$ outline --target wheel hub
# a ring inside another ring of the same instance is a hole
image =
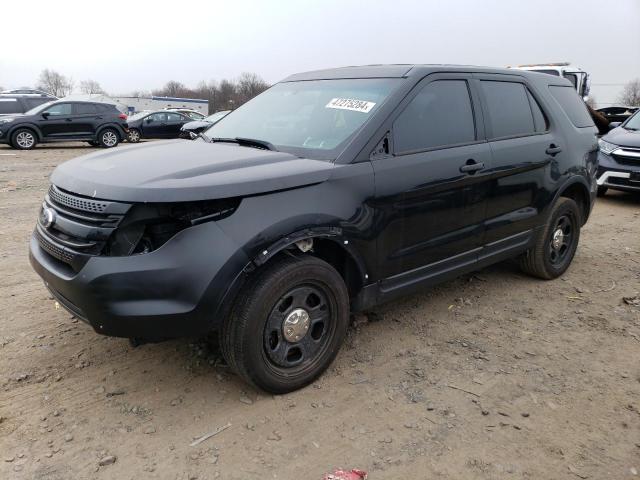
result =
[[[558,228],[554,233],[553,235],[552,242],[552,246],[555,250],[559,250],[562,246],[564,242],[564,233],[562,229]]]
[[[301,308],[297,308],[290,312],[283,321],[282,328],[284,338],[291,343],[299,342],[308,332],[310,325],[310,317],[307,311]]]

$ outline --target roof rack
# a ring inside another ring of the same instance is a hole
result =
[[[529,67],[533,67],[554,66],[569,66],[571,62],[554,62],[556,63],[552,63],[532,64],[528,64],[518,65],[518,68]]]

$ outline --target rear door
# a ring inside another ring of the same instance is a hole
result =
[[[379,225],[378,250],[380,275],[387,278],[380,283],[384,295],[409,285],[422,283],[464,265],[471,265],[475,262],[482,238],[482,224],[485,218],[487,183],[483,172],[491,163],[491,151],[485,140],[478,101],[469,87],[470,74],[438,74],[429,76],[417,85],[399,107],[399,112],[391,125],[392,154],[373,160],[376,188],[376,207],[382,211]]]
[[[45,139],[63,139],[69,136],[73,131],[73,108],[71,103],[65,102],[57,103],[45,109],[42,113],[37,123]]]
[[[74,107],[74,117],[73,121],[75,134],[79,136],[94,136],[96,132],[96,127],[98,120],[99,113],[95,104],[89,103],[77,103],[73,105]]]
[[[546,201],[546,192],[544,182],[553,167],[554,157],[562,152],[562,143],[550,129],[548,118],[540,105],[540,97],[522,76],[474,74],[474,83],[481,97],[487,136],[492,153],[491,168],[488,172],[493,178],[488,195],[484,242],[487,246],[483,252],[486,256],[521,247],[530,239],[533,228],[543,223],[541,213]]]

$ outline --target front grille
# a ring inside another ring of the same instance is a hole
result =
[[[108,239],[118,226],[131,206],[125,203],[89,198],[73,194],[58,188],[52,185],[44,201],[35,234],[41,248],[51,256],[71,266],[74,271],[78,271],[90,257],[101,254]]]
[[[636,148],[628,147],[623,147],[616,149],[612,155],[613,157],[618,163],[628,165],[640,165],[640,149]]]

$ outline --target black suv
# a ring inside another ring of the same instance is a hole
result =
[[[292,75],[228,115],[197,140],[150,143],[108,153],[97,153],[66,162],[56,169],[30,244],[30,261],[58,302],[103,335],[155,339],[219,332],[222,352],[231,368],[247,381],[271,392],[281,393],[300,388],[319,376],[336,356],[348,328],[350,311],[361,310],[508,258],[518,257],[524,271],[546,280],[558,277],[568,268],[577,249],[581,226],[587,221],[596,193],[597,132],[584,104],[566,79],[537,73],[473,67],[393,65],[343,68]]]
[[[94,146],[100,146],[108,148],[115,146],[126,137],[126,115],[117,110],[115,105],[104,103],[60,100],[42,104],[22,114],[0,116],[0,143],[8,144],[14,148],[26,150],[34,148],[39,143],[70,141],[86,141]]]

